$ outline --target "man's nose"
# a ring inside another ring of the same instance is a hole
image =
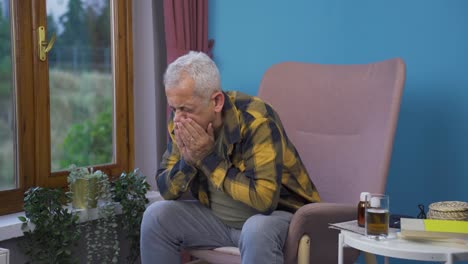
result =
[[[181,121],[181,120],[186,118],[186,117],[185,113],[179,110],[177,110],[174,112],[174,116],[173,120],[174,122],[178,122]]]

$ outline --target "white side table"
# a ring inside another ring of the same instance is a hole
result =
[[[361,251],[373,254],[380,255],[385,257],[385,263],[388,264],[388,257],[412,260],[427,261],[436,261],[451,264],[458,261],[468,260],[468,245],[444,242],[426,241],[413,241],[397,238],[396,233],[391,233],[388,239],[376,241],[359,234],[344,230],[341,230],[339,235],[338,256],[338,263],[343,264],[343,251],[344,247],[351,247]]]
[[[0,264],[9,264],[9,250],[7,249],[0,248]]]

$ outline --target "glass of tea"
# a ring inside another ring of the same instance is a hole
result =
[[[386,238],[388,236],[389,228],[389,196],[382,194],[368,194],[366,198],[365,219],[365,232],[366,236],[371,238],[378,239]]]

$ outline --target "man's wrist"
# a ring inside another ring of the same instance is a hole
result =
[[[221,185],[224,180],[225,174],[226,173],[219,173],[225,170],[219,170],[219,166],[225,166],[220,164],[225,163],[225,159],[220,156],[215,150],[210,153],[202,159],[198,160],[197,163],[196,167],[207,176],[210,181],[218,188],[221,188]]]
[[[192,172],[197,170],[197,167],[193,165],[193,163],[187,160],[182,157],[180,160],[180,169],[185,172]]]
[[[204,163],[207,158],[208,157],[212,155],[216,155],[213,150],[208,151],[210,152],[205,153],[205,154],[200,156],[193,164],[196,168],[200,169],[202,168]]]

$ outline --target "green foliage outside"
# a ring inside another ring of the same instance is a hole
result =
[[[14,186],[13,171],[14,171],[13,150],[14,144],[13,146],[12,105],[12,74],[11,51],[11,38],[10,21],[3,16],[2,7],[0,5],[0,86],[0,190],[8,189]]]
[[[11,38],[10,21],[2,15],[2,8],[0,5],[0,44],[1,42],[0,49],[0,99],[7,98],[11,97]],[[1,110],[5,109],[0,109]]]
[[[85,27],[85,14],[83,6],[81,0],[69,0],[67,8],[69,10],[59,18],[59,22],[64,26],[64,30],[60,36],[60,40],[67,45],[88,45],[88,41],[87,30]],[[81,36],[78,38],[75,36]]]
[[[80,71],[92,69],[97,69],[111,72],[109,67],[110,59],[110,48],[111,44],[110,37],[111,33],[110,12],[110,0],[92,1],[87,1],[85,6],[81,0],[69,0],[67,4],[67,11],[55,20],[53,16],[48,17],[48,33],[57,32],[57,40],[54,47],[48,55],[50,64],[64,69],[76,71]]]
[[[48,32],[59,32],[54,48],[49,55],[50,75],[50,87],[52,166],[53,171],[66,169],[69,165],[86,166],[111,163],[113,158],[113,93],[112,74],[110,68],[110,1],[106,0],[96,1],[86,1],[86,5],[81,0],[68,0],[67,5],[67,11],[56,20],[52,16],[48,16]]]
[[[7,98],[11,98],[12,83],[11,68],[11,58],[10,54],[2,55],[3,51],[0,51],[0,81],[1,79],[0,86],[0,98],[2,98],[2,101]],[[2,30],[0,29],[0,40],[2,44],[1,46],[0,44],[0,49],[3,50],[4,49],[3,44],[4,46],[8,46],[10,45],[6,43],[2,35],[1,37],[1,32]],[[0,23],[0,27],[2,27],[1,22]],[[1,109],[4,110],[6,109]]]
[[[104,112],[99,113],[95,120],[85,120],[84,122],[72,125],[62,144],[62,155],[60,159],[60,168],[65,168],[71,164],[75,164],[78,166],[86,166],[92,164],[104,164],[112,161],[112,152],[113,148],[112,141],[112,108],[108,107]]]

